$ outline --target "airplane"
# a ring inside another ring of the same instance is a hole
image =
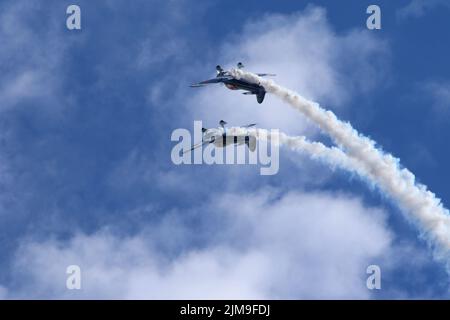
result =
[[[191,85],[191,87],[202,87],[208,84],[219,83],[223,83],[228,89],[233,90],[245,90],[244,95],[256,95],[257,103],[261,104],[264,100],[266,92],[263,86],[240,79],[233,77],[229,71],[224,71],[220,65],[216,66],[217,73],[216,78],[211,79],[207,80]],[[261,73],[256,74],[261,77],[266,76],[275,76],[275,74]],[[241,69],[245,67],[240,61],[237,65],[237,69]]]
[[[249,135],[247,131],[243,130],[242,133],[232,133],[224,126],[228,123],[223,120],[220,120],[218,128],[209,128],[211,129],[202,128],[202,142],[196,144],[191,147],[191,149],[181,152],[184,154],[189,152],[199,147],[209,144],[213,143],[217,147],[225,147],[232,144],[236,145],[240,145],[244,144],[248,147],[251,152],[254,152],[256,148],[256,137],[252,135]],[[244,129],[252,127],[256,125],[255,123],[239,127],[239,129]]]

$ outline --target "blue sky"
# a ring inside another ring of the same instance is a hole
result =
[[[398,158],[447,205],[450,201],[448,185],[450,154],[447,150],[450,91],[449,50],[447,37],[449,6],[443,1],[378,1],[382,11],[382,30],[366,30],[366,8],[373,1],[347,1],[345,6],[335,1],[132,1],[105,1],[77,1],[82,13],[82,31],[70,31],[65,28],[66,8],[71,3],[62,1],[0,1],[0,220],[0,298],[448,298],[449,278],[444,265],[436,261],[416,228],[393,201],[357,177],[282,148],[279,174],[261,177],[256,166],[176,166],[170,161],[171,133],[175,128],[192,128],[193,120],[202,120],[210,128],[223,118],[233,125],[256,122],[263,128],[278,128],[290,134],[301,134],[330,144],[329,139],[312,124],[270,95],[261,106],[254,99],[219,87],[197,90],[188,88],[188,84],[213,76],[216,63],[230,67],[242,60],[250,71],[278,73],[276,81],[324,105]],[[382,290],[369,292],[366,287],[366,266],[378,263],[382,270]],[[66,290],[66,267],[71,264],[81,265],[83,290]]]

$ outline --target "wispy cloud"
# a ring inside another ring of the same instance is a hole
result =
[[[54,103],[63,97],[60,88],[61,80],[64,76],[62,69],[62,63],[65,51],[70,43],[70,39],[62,39],[64,29],[59,28],[55,15],[50,14],[48,18],[38,22],[33,17],[43,16],[49,11],[54,13],[54,8],[48,7],[42,3],[25,4],[24,2],[6,2],[1,6],[0,23],[0,36],[2,43],[0,50],[0,59],[2,63],[2,72],[0,76],[0,96],[1,102],[0,111],[8,110],[24,102],[32,102],[34,106],[40,101],[45,103],[38,104],[40,109],[56,111],[52,109],[55,105],[64,106],[64,102]]]
[[[432,81],[425,83],[422,87],[425,92],[431,99],[433,103],[434,110],[439,116],[446,115],[450,114],[450,81]]]
[[[424,15],[431,10],[441,6],[447,9],[450,8],[450,3],[445,0],[411,0],[407,5],[397,10],[397,16],[399,19],[416,18],[420,17]]]

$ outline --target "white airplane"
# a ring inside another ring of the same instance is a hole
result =
[[[191,147],[191,149],[181,152],[184,154],[189,152],[201,146],[213,143],[217,147],[225,147],[232,144],[236,145],[240,145],[244,144],[248,147],[251,152],[254,152],[256,148],[256,138],[254,135],[250,135],[246,129],[254,126],[257,124],[250,124],[236,128],[239,130],[230,130],[225,127],[227,123],[223,120],[221,120],[218,128],[209,128],[211,129],[202,128],[202,142],[196,144]]]

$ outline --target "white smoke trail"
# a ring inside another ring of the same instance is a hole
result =
[[[277,84],[272,81],[238,69],[234,69],[230,72],[236,77],[262,85],[266,91],[275,95],[302,113],[308,118],[317,124],[321,129],[329,134],[332,138],[348,155],[359,163],[359,167],[353,168],[361,174],[361,168],[364,168],[365,176],[369,178],[393,199],[397,201],[399,205],[408,216],[419,225],[423,236],[433,248],[439,249],[435,252],[437,258],[446,260],[447,266],[450,272],[448,257],[450,249],[450,220],[449,211],[444,207],[439,199],[422,184],[416,183],[415,177],[408,169],[400,167],[399,160],[375,147],[375,142],[366,137],[361,135],[348,123],[343,122],[337,118],[333,112],[323,109],[316,103],[308,100],[296,93]]]
[[[357,174],[364,178],[368,176],[368,175],[363,166],[356,160],[350,157],[337,147],[329,147],[320,142],[311,142],[304,136],[290,136],[282,132],[277,131],[276,133],[264,129],[254,128],[230,127],[228,130],[228,134],[233,135],[246,135],[253,136],[258,140],[274,142],[287,147],[292,150],[307,154],[314,159],[318,159],[326,163],[333,168],[338,167]]]

